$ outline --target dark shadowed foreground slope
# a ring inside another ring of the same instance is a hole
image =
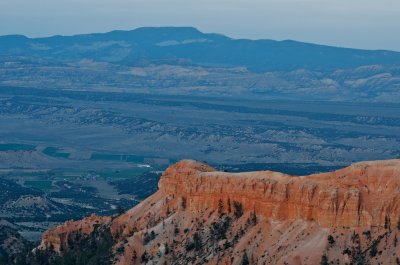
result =
[[[23,238],[17,231],[17,227],[9,222],[0,219],[0,265],[19,264],[25,264],[25,253],[29,252],[33,245]]]

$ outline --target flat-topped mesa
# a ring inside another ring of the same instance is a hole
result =
[[[306,176],[291,176],[280,173],[268,171],[237,173],[219,172],[205,164],[190,160],[184,160],[168,168],[160,179],[159,186],[160,192],[186,202],[186,209],[196,212],[219,209],[222,201],[224,211],[228,211],[229,208],[233,209],[234,202],[242,203],[244,211],[253,211],[265,217],[280,220],[293,220],[298,219],[316,221],[321,227],[333,227],[337,226],[358,227],[382,226],[389,222],[396,226],[399,220],[400,210],[398,206],[400,202],[400,160],[393,160],[358,163],[337,171]]]

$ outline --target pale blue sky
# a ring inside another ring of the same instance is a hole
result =
[[[341,46],[374,49],[388,49],[400,51],[400,0],[216,0],[80,0],[0,0],[0,35],[11,34],[22,34],[30,36],[47,36],[57,34],[68,35],[80,33],[103,32],[118,29],[131,29],[143,26],[194,26],[205,32],[215,32],[238,38],[267,38],[280,40],[285,39],[292,39],[309,42]]]

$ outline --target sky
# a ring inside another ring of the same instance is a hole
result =
[[[282,40],[287,39],[337,46],[370,49],[384,49],[400,51],[400,0],[0,0],[0,35],[15,34],[22,34],[32,37],[56,35],[70,35],[83,33],[104,32],[118,29],[127,30],[145,26],[193,26],[204,32],[220,33],[235,38],[266,39]]]

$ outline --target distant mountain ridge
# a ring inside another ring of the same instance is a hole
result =
[[[36,56],[54,60],[66,61],[80,59],[88,59],[132,65],[141,61],[187,63],[204,66],[241,66],[257,72],[272,71],[285,71],[297,69],[304,69],[324,71],[340,68],[352,68],[367,65],[377,64],[382,65],[397,65],[400,61],[400,52],[377,50],[365,50],[334,47],[305,43],[289,40],[280,41],[266,40],[233,39],[219,34],[203,33],[193,27],[144,27],[129,31],[113,31],[106,33],[86,34],[70,36],[57,36],[42,38],[29,38],[17,35],[0,36],[0,55]]]
[[[264,40],[233,39],[220,34],[204,33],[192,27],[167,27],[151,28],[147,27],[126,31],[113,31],[106,33],[85,34],[70,36],[57,36],[42,38],[30,38],[18,35],[0,36],[0,86],[13,87],[31,87],[43,89],[61,89],[87,91],[97,91],[202,96],[208,96],[264,99],[383,102],[400,102],[400,53],[392,51],[350,49],[305,43],[289,40],[280,41]]]

